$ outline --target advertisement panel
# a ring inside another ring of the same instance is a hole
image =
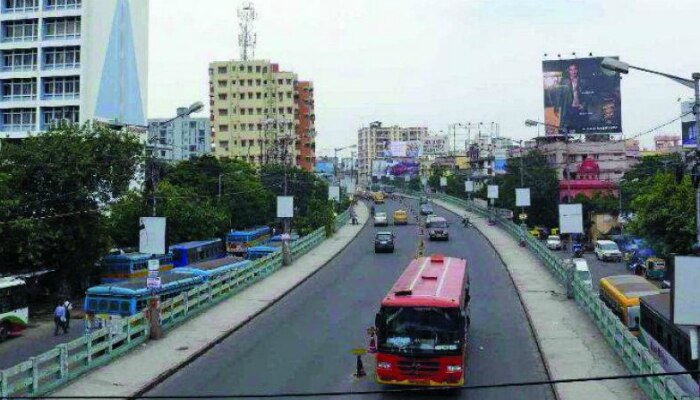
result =
[[[602,69],[600,65],[603,57],[592,57],[563,60],[548,60],[543,62],[544,102],[546,130],[548,135],[555,135],[559,133],[557,127],[570,133],[587,134],[601,134],[618,133],[622,131],[621,122],[621,106],[620,79],[617,73]]]
[[[494,172],[497,174],[506,174],[507,154],[507,149],[495,149],[494,156]]]
[[[422,155],[422,143],[419,141],[391,141],[389,148],[389,157],[412,158],[418,157]]]
[[[693,108],[694,102],[686,101],[681,103],[681,110],[682,114],[688,114],[683,116],[681,120],[682,124],[682,143],[683,147],[695,147],[698,129],[693,112]]]
[[[314,172],[318,174],[329,175],[333,175],[334,173],[334,164],[332,160],[321,159],[316,161],[314,168]]]
[[[487,192],[487,197],[490,199],[498,199],[499,195],[499,190],[498,185],[488,185]]]
[[[373,160],[372,173],[375,176],[402,176],[407,175],[413,177],[418,176],[420,169],[420,164],[415,158],[391,158],[393,159],[379,160]]]
[[[583,233],[582,204],[559,204],[559,219],[560,233],[564,234],[567,233]]]
[[[531,207],[530,190],[529,188],[516,188],[516,206],[519,207]]]
[[[166,217],[141,217],[139,220],[139,252],[147,254],[165,254],[167,249],[166,244]]]
[[[440,135],[438,136],[431,136],[424,139],[422,143],[422,155],[443,155],[447,154],[447,135]]]

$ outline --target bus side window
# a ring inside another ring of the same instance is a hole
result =
[[[116,300],[112,300],[109,304],[109,311],[112,312],[117,312],[119,311],[119,307],[120,301]]]
[[[97,306],[96,311],[101,312],[107,311],[108,307],[108,301],[105,299],[100,299],[98,303],[98,308]]]
[[[129,315],[130,313],[130,305],[129,301],[121,301],[121,308],[120,313],[123,315]]]
[[[88,298],[88,309],[87,311],[93,312],[97,311],[97,300],[92,298]]]

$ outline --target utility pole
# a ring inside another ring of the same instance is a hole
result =
[[[219,173],[218,180],[218,201],[221,202],[222,190],[222,180],[223,174],[221,173]]]
[[[700,73],[693,73],[692,77],[694,84],[695,103],[693,109],[696,123],[695,127],[696,129],[695,133],[696,145],[696,160],[700,155]],[[700,185],[696,190],[696,243],[700,243]]]

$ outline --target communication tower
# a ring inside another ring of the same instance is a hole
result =
[[[253,24],[257,16],[252,2],[244,2],[238,10],[238,15],[240,31],[239,36],[239,43],[241,55],[240,54],[241,60],[245,61],[254,58],[255,47],[257,38],[253,28]]]

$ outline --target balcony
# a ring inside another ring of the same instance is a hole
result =
[[[45,4],[44,9],[47,11],[62,10],[77,9],[81,8],[82,4],[82,0],[45,0]]]
[[[9,14],[14,13],[19,13],[34,12],[39,10],[38,0],[16,0],[12,1],[3,1],[2,12],[3,13]]]

